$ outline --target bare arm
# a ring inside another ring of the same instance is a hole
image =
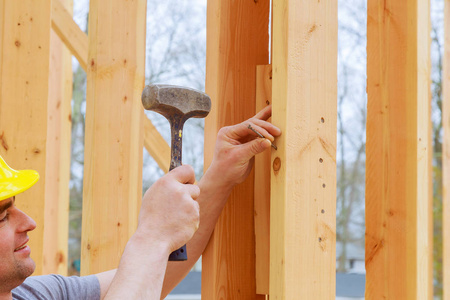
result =
[[[255,133],[248,129],[249,124],[268,138],[273,141],[274,136],[278,136],[282,133],[278,128],[265,121],[271,116],[271,107],[267,107],[252,118],[239,124],[221,129],[218,135],[216,145],[213,161],[211,165],[198,184],[201,190],[201,194],[197,200],[200,206],[200,226],[193,237],[187,244],[188,261],[182,262],[169,262],[168,265],[161,297],[162,299],[186,276],[203,252],[210,238],[216,223],[229,196],[232,190],[235,185],[244,181],[250,172],[253,164],[252,158],[257,154],[262,152],[270,147],[270,142],[264,139],[258,138]]]
[[[104,299],[111,283],[116,273],[117,269],[113,269],[115,270],[112,270],[96,274],[95,274],[98,280],[100,285],[101,293],[100,299]]]
[[[194,185],[195,177],[191,166],[182,166],[175,169],[156,182],[145,194],[142,202],[137,230],[127,243],[118,268],[116,272],[98,274],[102,295],[106,299],[159,299],[167,265],[169,254],[180,247],[190,239],[199,226],[199,206],[195,199],[199,197],[200,188]]]

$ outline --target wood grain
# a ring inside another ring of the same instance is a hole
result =
[[[169,168],[171,157],[171,150],[169,145],[164,139],[150,120],[146,116],[143,121],[144,121],[144,147],[157,163],[161,170],[165,173],[169,172]]]
[[[47,144],[47,169],[46,192],[47,197],[44,233],[44,261],[43,274],[57,273],[63,275],[67,275],[68,257],[69,215],[69,192],[71,145],[71,111],[72,89],[72,56],[70,52],[56,34],[51,33],[49,88]],[[70,12],[73,6],[73,1],[63,1]]]
[[[269,251],[270,247],[270,182],[271,160],[271,155],[270,151],[265,151],[255,157],[254,208],[255,237],[256,269],[256,294],[269,295],[269,282],[270,272],[269,268],[270,262],[270,255]],[[272,65],[261,65],[256,67],[256,108],[255,113],[272,103]]]
[[[337,1],[273,0],[273,97],[273,109],[272,122],[282,130],[282,135],[276,140],[277,150],[272,150],[270,229],[270,300],[293,299],[335,299],[336,237],[336,155],[337,111]]]
[[[81,66],[85,71],[87,70],[88,50],[88,39],[86,35],[79,27],[74,21],[70,12],[61,0],[52,0],[52,28],[55,32],[70,50],[77,59]]]
[[[50,31],[51,21],[49,0],[39,1],[26,0],[22,1],[9,1],[1,0],[0,5],[1,20],[0,51],[1,57],[0,72],[0,154],[14,169],[36,169],[40,174],[40,179],[37,184],[27,191],[16,196],[16,205],[36,221],[37,227],[34,231],[29,233],[30,240],[31,256],[36,263],[35,275],[42,274],[43,257],[44,223],[46,193],[45,189],[46,177],[47,106],[48,96]]]
[[[217,133],[222,126],[236,124],[252,116],[255,110],[256,65],[269,64],[269,34],[268,30],[270,5],[270,0],[251,1],[209,0],[207,4],[207,45],[206,90],[212,101],[212,109],[205,122],[205,169],[211,162]],[[256,299],[255,272],[255,251],[253,189],[254,177],[252,173],[245,182],[235,187],[216,226],[207,249],[203,255],[202,278],[202,298],[211,300],[228,299],[245,300]]]
[[[431,213],[431,178],[430,83],[430,36],[429,3],[425,1],[381,1],[371,0],[368,4],[368,44],[367,48],[368,100],[366,158],[366,299],[432,299],[432,288],[431,257],[432,249],[431,236],[432,232]]]
[[[146,9],[146,1],[91,0],[89,19],[89,48],[87,78],[87,98],[83,206],[82,257],[81,274],[91,274],[116,268],[123,250],[129,238],[136,229],[142,191],[143,108],[141,102],[141,95],[144,85]]]
[[[71,51],[85,71],[87,70],[88,50],[88,37],[77,25],[72,18],[69,12],[61,3],[61,0],[54,0],[52,3],[52,28]],[[170,163],[170,147],[153,124],[148,118],[143,119],[144,125],[144,146],[149,153],[155,160],[160,168],[166,173],[168,172],[168,160]]]

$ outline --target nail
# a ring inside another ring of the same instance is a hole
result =
[[[254,132],[261,138],[266,138],[263,135],[256,130],[249,124],[248,127],[248,129],[252,130]],[[271,145],[276,151],[277,149],[277,148],[271,141]],[[270,141],[269,138],[268,140]]]

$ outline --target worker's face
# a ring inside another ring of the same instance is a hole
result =
[[[0,292],[4,292],[21,284],[25,278],[31,275],[35,268],[35,263],[30,257],[30,249],[27,245],[28,239],[27,232],[33,230],[36,226],[35,221],[18,209],[14,204],[15,198],[13,197],[0,201]]]

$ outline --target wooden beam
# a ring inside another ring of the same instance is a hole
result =
[[[443,153],[442,157],[443,175],[443,179],[442,183],[443,187],[443,251],[443,292],[444,300],[450,300],[450,192],[448,186],[448,182],[450,182],[450,0],[445,0],[444,27],[444,55],[443,60],[444,64],[442,80],[443,86],[443,114],[442,118],[443,132]]]
[[[60,0],[54,0],[52,3],[52,28],[71,51],[73,55],[77,58],[82,68],[86,71],[88,55],[88,37],[78,26],[73,20],[70,14],[61,3]],[[168,160],[170,163],[170,147],[149,119],[145,118],[144,121],[144,146],[152,157],[153,157],[161,169],[166,173],[168,172]]]
[[[87,67],[88,53],[88,39],[86,35],[79,27],[74,21],[70,12],[60,0],[52,0],[52,28],[77,59],[81,67],[86,71]]]
[[[270,275],[269,271],[270,257],[269,251],[270,245],[270,183],[271,155],[268,150],[255,157],[254,209],[255,237],[256,263],[256,294],[269,295],[269,279]],[[256,67],[256,113],[266,106],[272,103],[272,65],[261,65]]]
[[[385,1],[369,0],[368,5],[367,50],[368,98],[366,160],[366,299],[432,299],[432,239],[431,183],[430,78],[430,15],[429,1]]]
[[[270,230],[270,299],[335,299],[335,288],[336,196],[336,151],[337,119],[337,1],[275,0],[273,8],[273,111],[272,122],[282,130],[282,134],[276,142],[278,149],[272,151]]]
[[[71,144],[71,111],[72,89],[72,55],[55,33],[51,33],[49,89],[47,145],[47,179],[46,184],[47,206],[45,218],[44,261],[43,274],[57,273],[63,275],[67,275],[68,257],[69,213],[69,191]],[[64,0],[64,4],[71,12],[73,7],[73,1]]]
[[[86,125],[82,231],[82,257],[81,274],[90,274],[112,269],[117,267],[124,247],[136,228],[142,192],[143,107],[141,101],[141,94],[144,87],[146,8],[146,0],[129,1],[115,0],[91,0],[89,20],[89,55],[87,75],[87,92]]]
[[[253,115],[255,110],[256,72],[256,65],[267,64],[269,60],[269,34],[268,30],[270,6],[270,0],[251,1],[209,0],[207,7],[207,46],[206,91],[212,98],[212,109],[205,122],[205,169],[211,163],[217,133],[221,127],[241,122]],[[254,177],[252,173],[246,181],[234,189],[215,228],[214,233],[203,256],[202,279],[202,299],[256,299],[255,272],[255,253],[253,187]]]
[[[154,159],[157,163],[160,168],[166,173],[169,171],[169,164],[171,157],[171,151],[170,147],[161,135],[156,128],[148,118],[144,118],[144,146],[148,152]]]
[[[36,274],[42,274],[43,256],[44,222],[46,193],[45,189],[46,175],[47,104],[48,96],[50,29],[50,0],[42,1],[25,0],[21,1],[10,1],[0,0],[0,8],[1,50],[0,77],[1,86],[0,93],[0,153],[13,168],[20,169],[27,168],[36,170],[40,173],[41,179],[32,189],[17,196],[16,205],[34,219],[37,224],[37,228],[29,234],[30,238],[31,255],[36,263]]]

